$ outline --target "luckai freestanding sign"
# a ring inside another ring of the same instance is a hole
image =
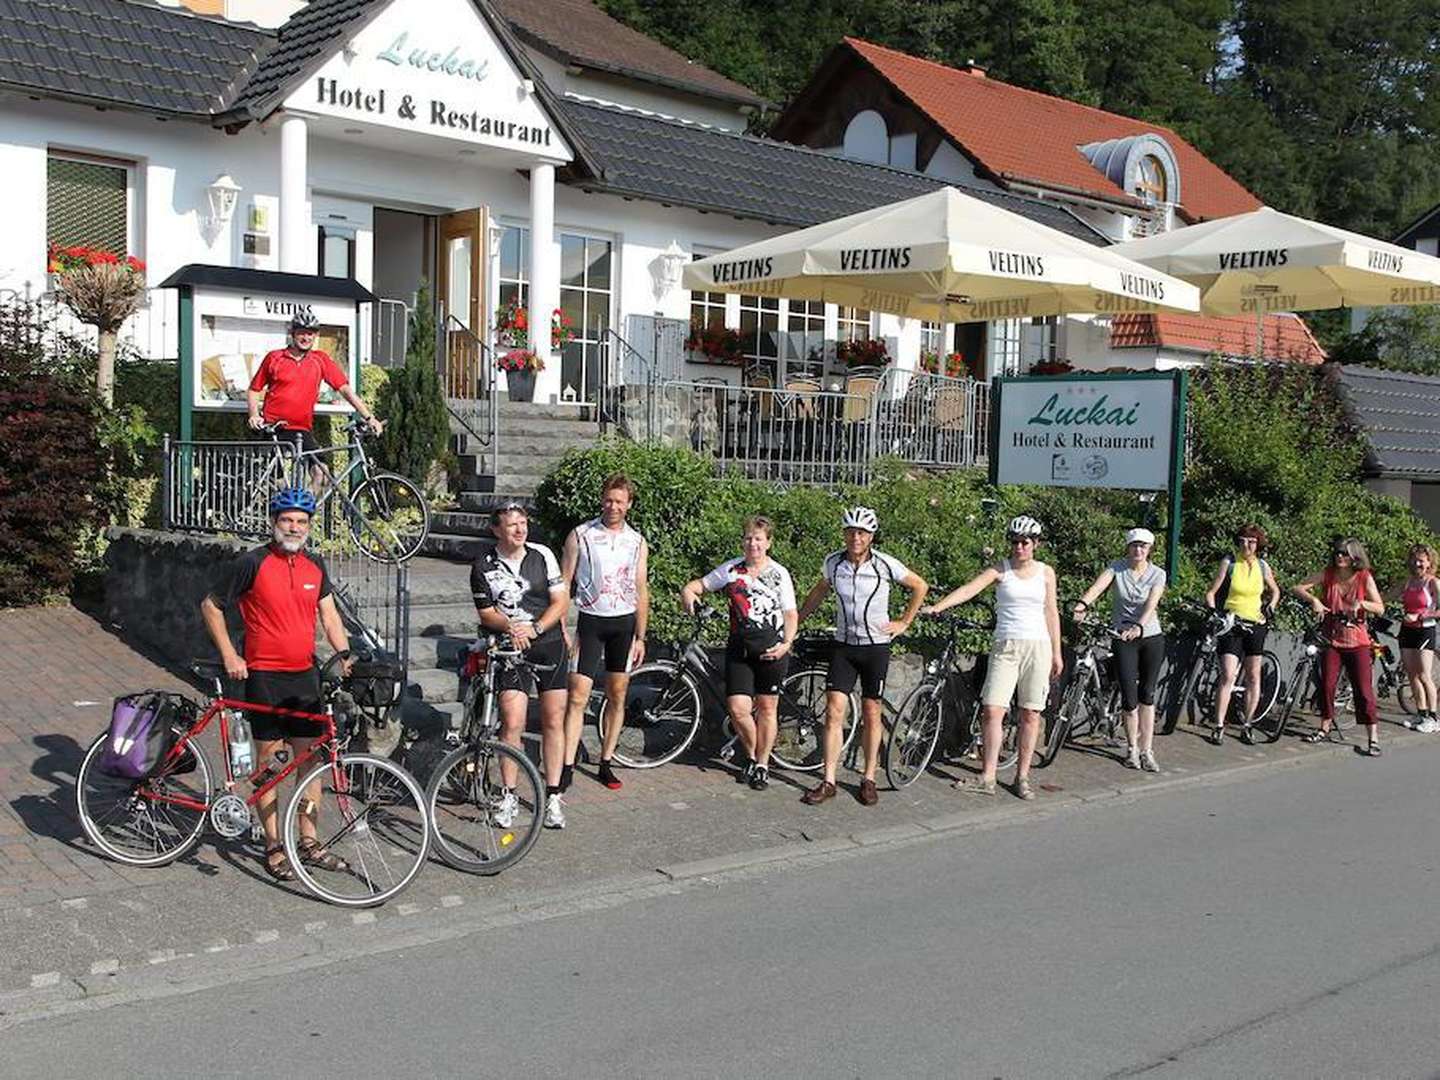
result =
[[[1168,489],[1174,463],[1176,391],[1175,379],[1167,372],[1158,375],[1009,378],[998,381],[998,401],[992,404],[994,419],[992,467],[996,483],[1119,488],[1158,491]]]

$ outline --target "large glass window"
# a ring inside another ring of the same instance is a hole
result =
[[[1168,203],[1168,183],[1165,167],[1158,157],[1151,155],[1146,155],[1139,160],[1135,181],[1135,194],[1152,205]]]
[[[530,259],[530,229],[520,226],[504,226],[500,246],[499,271],[499,305],[502,307],[516,301],[522,306],[528,304],[528,271]]]
[[[561,399],[594,401],[598,387],[598,376],[609,352],[607,335],[610,327],[612,282],[612,244],[609,240],[567,234],[561,236],[561,273],[560,310],[571,322],[574,338],[562,348]]]
[[[131,168],[126,163],[78,158],[60,154],[50,154],[47,165],[46,238],[48,243],[63,247],[81,246],[110,252],[119,255],[134,254],[131,233]]]
[[[745,295],[739,297],[739,331],[748,368],[754,370],[771,372],[772,377],[778,350],[780,303],[779,298]]]
[[[724,328],[726,311],[726,297],[724,293],[716,292],[690,291],[690,320],[692,325],[702,327]],[[697,252],[692,258],[697,260],[708,256]]]
[[[853,341],[868,340],[871,336],[872,313],[868,310],[843,306],[839,308],[837,331],[837,341]]]

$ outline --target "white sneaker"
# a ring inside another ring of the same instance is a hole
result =
[[[1421,733],[1430,734],[1440,733],[1440,720],[1433,718],[1427,718],[1418,724],[1415,730]]]
[[[1127,755],[1123,763],[1126,768],[1138,770],[1141,766],[1140,754],[1137,748],[1133,745],[1129,747]]]
[[[513,791],[505,790],[502,795],[495,809],[494,818],[497,825],[502,828],[511,828],[518,814],[519,806],[518,799]]]
[[[1159,772],[1159,767],[1152,750],[1146,750],[1139,753],[1139,766],[1141,770],[1148,772]]]
[[[565,829],[566,821],[563,807],[562,796],[558,793],[554,793],[547,796],[543,822],[544,828],[555,829]]]

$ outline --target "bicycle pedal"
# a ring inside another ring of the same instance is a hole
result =
[[[724,762],[728,762],[732,760],[735,754],[734,747],[728,744],[721,748],[718,755],[720,761]]]

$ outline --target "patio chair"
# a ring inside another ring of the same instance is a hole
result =
[[[956,385],[944,385],[936,389],[933,403],[936,433],[936,460],[943,465],[966,465],[967,403],[967,392],[965,387]]]

